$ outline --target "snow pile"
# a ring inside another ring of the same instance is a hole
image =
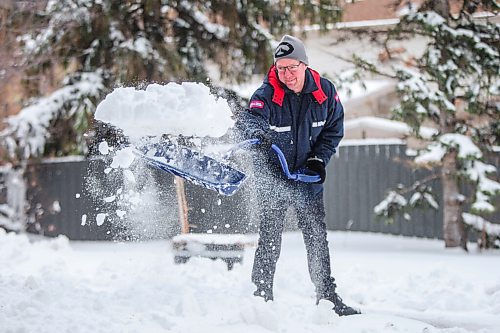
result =
[[[0,293],[2,297],[0,316],[0,332],[190,332],[194,333],[221,332],[359,333],[363,332],[380,333],[496,333],[500,324],[500,275],[499,254],[494,252],[472,253],[444,249],[442,241],[417,239],[372,234],[335,232],[329,234],[334,274],[340,294],[347,304],[362,308],[364,315],[338,318],[327,301],[315,306],[314,288],[308,276],[307,262],[301,233],[285,233],[275,281],[275,301],[266,303],[252,295],[254,287],[250,280],[254,249],[246,248],[242,265],[238,264],[229,272],[222,261],[199,258],[192,258],[185,264],[175,266],[171,246],[167,241],[136,243],[118,243],[70,242],[62,237],[52,240],[31,241],[26,235],[7,234],[0,229]]]
[[[111,124],[123,130],[124,134],[133,139],[149,136],[159,136],[164,134],[203,137],[207,136],[214,137],[221,137],[234,123],[231,111],[226,100],[211,95],[208,87],[200,83],[186,82],[179,84],[171,82],[165,85],[155,84],[148,85],[145,90],[137,90],[133,87],[117,88],[111,93],[98,105],[95,115],[95,119]]]

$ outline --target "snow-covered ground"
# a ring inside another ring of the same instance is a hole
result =
[[[254,289],[250,277],[254,248],[245,251],[243,264],[227,272],[224,262],[195,257],[186,264],[175,266],[170,242],[166,240],[141,243],[74,242],[62,237],[50,240],[5,233],[0,228],[0,332],[270,332],[454,332],[498,332],[500,325],[500,252],[466,253],[459,250],[445,250],[441,241],[405,238],[374,234],[333,232],[329,234],[333,267],[341,295],[348,304],[360,307],[365,315],[338,318],[326,301],[315,307],[314,292],[307,273],[305,252],[300,233],[286,233],[275,282],[275,301],[267,303],[251,295]]]

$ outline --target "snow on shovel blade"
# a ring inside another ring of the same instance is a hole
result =
[[[180,147],[169,144],[156,143],[138,147],[134,150],[135,154],[142,158],[148,164],[154,167],[168,172],[185,179],[195,184],[200,185],[224,195],[229,196],[236,192],[246,179],[246,175],[240,171],[235,169],[228,165],[189,149],[185,147]]]

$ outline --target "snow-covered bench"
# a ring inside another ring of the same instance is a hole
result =
[[[198,234],[192,233],[190,234],[183,234],[175,236],[172,241],[174,256],[174,260],[176,264],[185,263],[192,257],[202,257],[209,258],[213,260],[220,259],[224,261],[227,265],[228,270],[232,269],[235,263],[242,263],[244,251],[244,247],[250,245],[254,245],[254,240],[249,236],[238,234]]]

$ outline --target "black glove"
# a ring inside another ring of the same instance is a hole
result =
[[[263,149],[267,150],[271,149],[271,145],[273,144],[270,134],[263,130],[258,130],[253,133],[253,137],[260,140],[260,145]]]
[[[326,176],[326,172],[325,165],[322,159],[315,157],[311,157],[307,160],[306,165],[306,169],[307,169],[316,173],[320,176],[320,181],[316,182],[320,184],[321,184],[325,182]]]

